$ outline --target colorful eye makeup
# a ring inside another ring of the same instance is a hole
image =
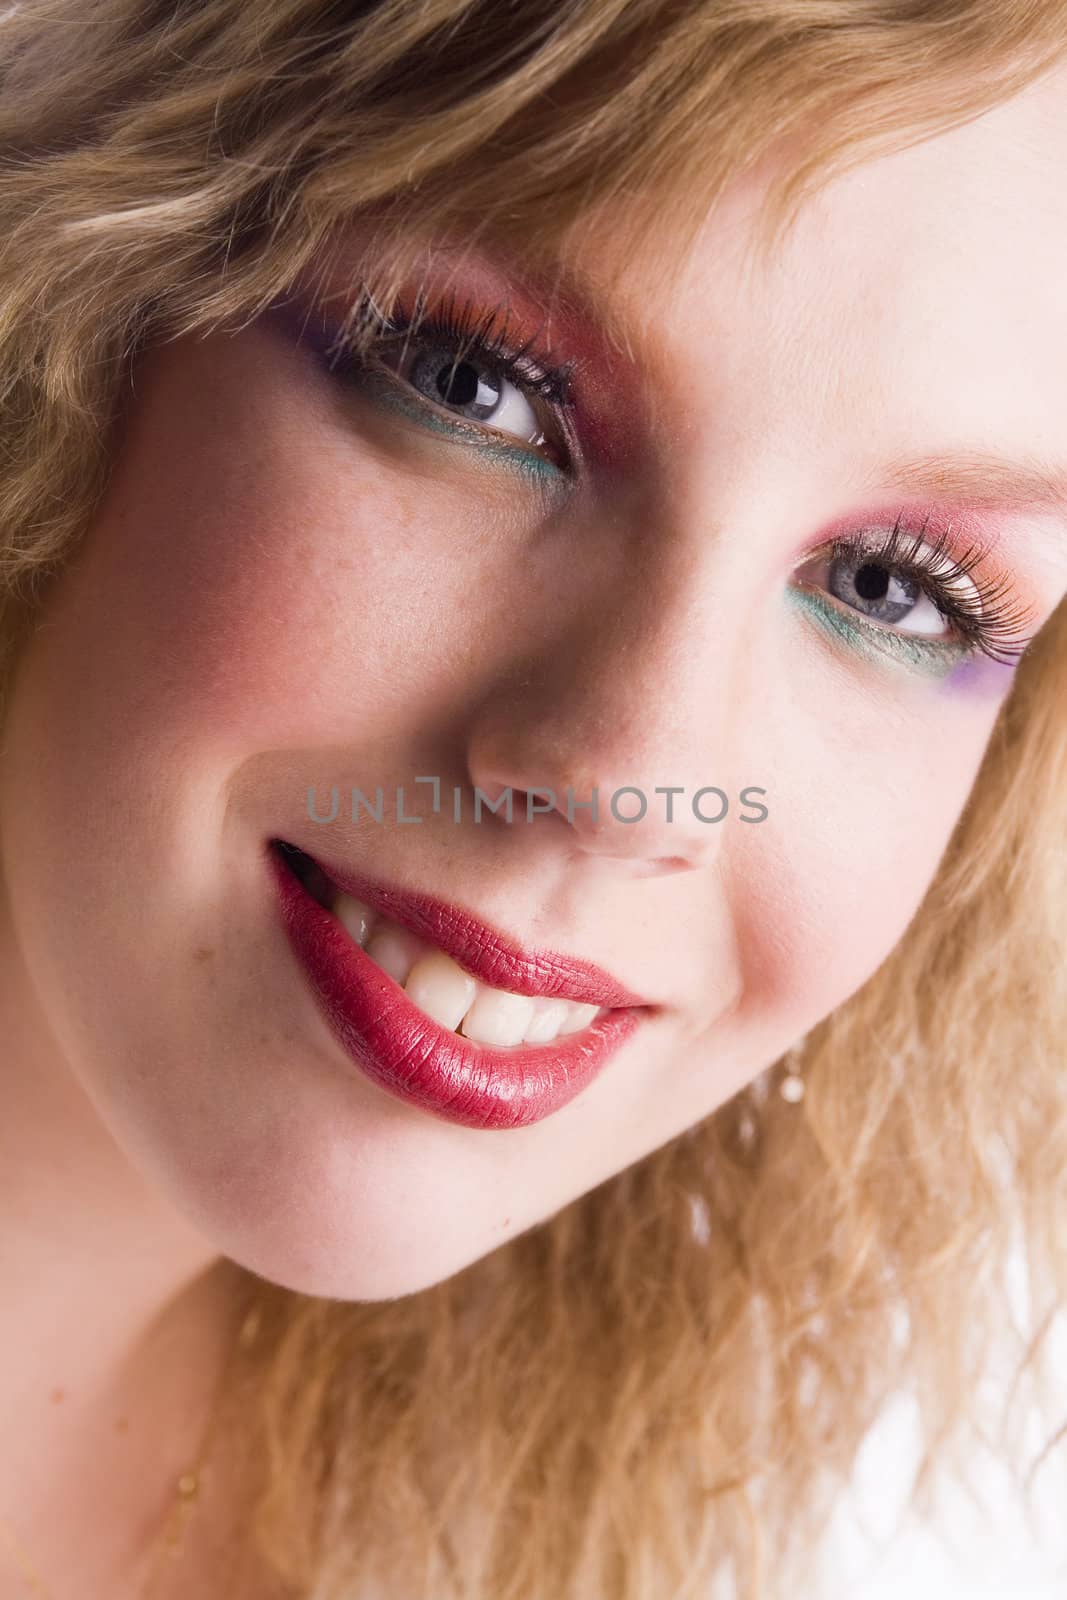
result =
[[[421,288],[408,307],[398,302],[386,314],[363,289],[341,323],[331,328],[309,313],[298,334],[310,340],[338,380],[425,430],[474,450],[481,461],[517,472],[528,481],[556,486],[575,479],[585,460],[575,398],[575,375],[584,365],[553,350],[539,331],[522,333],[505,303],[483,306],[472,297],[430,296]],[[864,526],[837,536],[803,559],[784,592],[823,633],[871,661],[895,663],[937,679],[980,657],[1010,669],[1030,643],[1033,615],[1016,595],[1013,581],[989,559],[989,546],[973,541],[961,550],[951,526],[928,538],[929,513],[916,528],[901,513],[889,528]]]
[[[363,292],[347,320],[345,330],[325,339],[329,367],[340,379],[364,390],[378,403],[439,434],[479,450],[490,459],[534,477],[559,480],[571,476],[581,453],[572,418],[571,382],[576,362],[556,360],[535,334],[520,338],[504,305],[482,310],[470,299],[460,301],[454,293],[433,305],[421,291],[410,311],[398,305],[387,315]]]
[[[848,643],[868,657],[887,657],[939,678],[961,663],[981,655],[1004,666],[1014,666],[1030,643],[1033,615],[1015,593],[1011,579],[1003,573],[989,575],[989,546],[974,542],[955,554],[951,526],[927,539],[928,515],[917,529],[906,529],[903,512],[889,529],[864,529],[856,536],[835,538],[797,567],[789,594],[825,632]]]

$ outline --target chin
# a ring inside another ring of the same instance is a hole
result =
[[[215,1188],[210,1194],[186,1179],[186,1214],[219,1252],[259,1277],[291,1291],[313,1297],[355,1302],[385,1301],[412,1295],[446,1280],[503,1244],[502,1228],[485,1222],[484,1209],[447,1174],[427,1198],[427,1161],[416,1162],[394,1149],[377,1162],[372,1155],[353,1170],[330,1174],[328,1158],[319,1160],[315,1171],[304,1165],[299,1181],[279,1182],[276,1162],[268,1180],[246,1160],[243,1183],[238,1169],[231,1165],[224,1193]]]

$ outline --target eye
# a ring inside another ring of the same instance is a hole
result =
[[[407,340],[407,348],[390,360],[387,347],[378,349],[377,357],[422,397],[468,421],[484,423],[533,447],[540,447],[548,441],[547,431],[530,397],[490,358],[473,353],[460,353],[440,343],[417,344]]]
[[[863,545],[844,550],[833,549],[798,571],[798,577],[821,588],[867,620],[920,636],[949,639],[955,636],[953,626],[935,601],[951,585],[960,603],[969,610],[981,610],[981,595],[975,584],[964,574],[953,574],[950,565],[930,561],[924,584],[919,576]]]
[[[487,450],[494,458],[549,476],[570,475],[582,457],[574,416],[572,388],[575,360],[561,359],[534,334],[522,337],[506,305],[484,308],[454,295],[431,306],[421,292],[410,310],[399,303],[386,315],[365,291],[357,305],[355,324],[363,330],[355,335],[339,335],[329,365],[346,381],[359,384],[376,398],[433,431],[451,434],[457,442]]]
[[[868,528],[849,538],[836,538],[812,554],[794,573],[792,592],[823,614],[824,620],[886,650],[924,652],[930,661],[980,652],[1006,663],[1015,661],[1028,647],[1033,613],[1018,597],[1012,576],[995,569],[988,546],[971,545],[961,553],[954,553],[951,527],[927,540],[928,515],[917,530],[906,529],[903,512],[891,528]]]

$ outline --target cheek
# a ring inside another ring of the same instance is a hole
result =
[[[157,358],[138,383],[137,402],[112,482],[79,559],[53,593],[36,669],[50,701],[48,716],[59,737],[78,741],[78,729],[91,725],[102,771],[153,770],[148,751],[171,770],[180,754],[203,770],[231,767],[255,752],[373,740],[405,725],[404,709],[424,714],[461,674],[471,604],[495,574],[492,539],[479,541],[469,522],[469,487],[429,484],[360,448],[301,368],[279,383],[278,354],[259,360],[255,345],[229,364],[225,348],[194,387],[200,353],[186,351],[180,364]]]
[[[866,982],[898,943],[927,892],[979,770],[998,705],[958,696],[958,704],[928,693],[900,716],[860,739],[859,700],[843,693],[833,714],[827,696],[812,697],[821,714],[803,722],[792,700],[789,716],[770,729],[774,752],[766,756],[769,818],[754,829],[733,864],[733,894],[753,992],[761,1005],[794,1015],[798,1034],[822,1019]]]
[[[350,442],[345,452],[293,405],[272,364],[220,356],[204,371],[208,354],[194,350],[146,366],[109,488],[80,549],[54,585],[16,673],[0,786],[0,813],[13,907],[30,948],[57,955],[46,987],[54,987],[77,923],[82,963],[98,959],[92,907],[123,907],[124,926],[172,913],[176,930],[191,926],[197,901],[216,890],[220,820],[225,811],[247,850],[251,815],[262,833],[273,802],[255,787],[255,757],[275,751],[318,751],[328,766],[331,748],[373,748],[376,726],[397,764],[398,701],[416,702],[430,644],[447,653],[450,637],[433,620],[464,614],[446,573],[419,563],[417,494],[406,501],[384,469],[362,468]],[[300,815],[309,783],[320,779],[301,754],[293,764],[290,814]],[[155,949],[159,934],[149,926],[142,937]],[[322,437],[322,450],[299,446]]]

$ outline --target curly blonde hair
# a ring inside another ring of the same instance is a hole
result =
[[[1013,1333],[1018,1370],[994,1445],[1031,1484],[1009,1425],[1026,1380],[1040,1386],[1051,1319],[1066,1297],[1067,1113],[1062,1057],[1067,1031],[1066,713],[1054,690],[1067,669],[1067,619],[1061,606],[1024,660],[936,879],[898,947],[865,986],[803,1041],[804,1102],[785,1105],[769,1070],[698,1125],[442,1284],[399,1300],[344,1305],[260,1283],[265,1333],[241,1421],[269,1466],[247,1526],[233,1531],[303,1595],[490,1600],[682,1600],[721,1591],[740,1600],[811,1593],[819,1542],[864,1438],[889,1396],[911,1391],[920,1409],[925,1449],[911,1504],[921,1509],[937,1468],[962,1473],[975,1438],[990,1444],[974,1398],[993,1343]],[[106,481],[133,354],[148,344],[234,326],[283,296],[357,214],[373,221],[365,279],[386,299],[416,235],[508,239],[545,267],[607,205],[646,253],[666,217],[672,249],[741,172],[786,154],[760,222],[767,250],[815,186],[846,167],[961,124],[1020,90],[1067,54],[1059,0],[94,0],[22,0],[0,15],[0,684],[5,707],[20,648],[87,526]],[[1005,1329],[1004,1268],[1020,1237],[1028,1271],[1028,1326]]]

